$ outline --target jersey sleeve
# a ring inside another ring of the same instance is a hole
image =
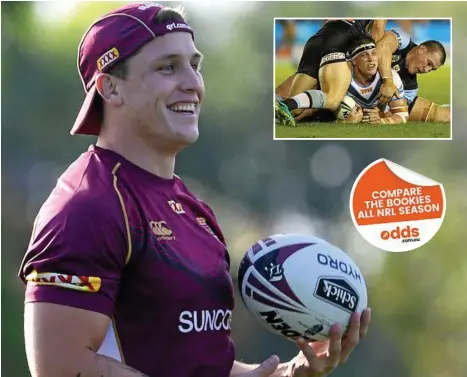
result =
[[[411,39],[410,35],[401,29],[390,29],[389,31],[393,33],[396,37],[398,41],[398,46],[397,51],[398,51],[402,50],[408,46],[411,41]]]
[[[394,83],[397,87],[398,96],[395,95],[392,99],[392,100],[396,100],[405,97],[405,93],[403,84],[401,79],[398,73],[394,70],[392,70],[393,81]]]
[[[405,92],[405,97],[409,105],[411,105],[417,96],[418,94],[418,87],[417,89],[407,90],[403,91]]]
[[[26,284],[25,302],[46,302],[60,304],[98,312],[112,316],[128,251],[128,242],[125,221],[121,210],[118,206],[118,201],[112,206],[105,197],[92,199],[73,197],[69,202],[56,209],[54,203],[46,203],[40,211],[36,221],[30,243],[18,275]]]

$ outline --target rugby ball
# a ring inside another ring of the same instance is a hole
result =
[[[348,326],[352,312],[362,312],[367,306],[367,291],[364,278],[358,267],[350,257],[337,247],[320,238],[294,234],[278,234],[259,241],[249,248],[241,261],[238,272],[238,280],[240,295],[247,309],[271,331],[293,341],[300,336],[310,341],[327,340],[330,327],[337,322],[345,330]]]
[[[339,120],[345,120],[349,114],[353,109],[356,105],[356,101],[351,97],[346,95],[342,101],[336,115]]]

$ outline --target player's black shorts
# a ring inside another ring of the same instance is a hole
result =
[[[346,62],[346,52],[351,36],[348,31],[349,25],[343,22],[331,22],[326,24],[314,35],[306,42],[298,68],[296,72],[306,74],[316,79],[319,78],[318,73],[320,68],[329,63]]]

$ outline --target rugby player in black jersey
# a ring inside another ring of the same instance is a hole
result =
[[[418,45],[414,43],[407,33],[398,29],[392,29],[385,32],[383,36],[377,43],[377,50],[379,65],[379,69],[381,76],[385,79],[379,93],[379,104],[386,103],[393,96],[397,89],[391,79],[386,79],[391,77],[391,69],[397,71],[404,85],[405,96],[409,105],[409,120],[427,122],[450,122],[450,106],[436,104],[429,100],[418,96],[418,87],[417,75],[435,71],[444,65],[446,60],[446,52],[444,47],[440,42],[433,40],[426,41]]]
[[[383,19],[374,20],[352,19],[331,19],[326,21],[320,30],[307,41],[296,73],[288,78],[276,88],[276,95],[285,100],[277,100],[275,106],[276,121],[287,126],[294,126],[295,122],[290,112],[297,109],[320,109],[337,110],[351,82],[351,68],[346,59],[346,52],[349,44],[354,38],[368,34],[372,35],[375,40],[379,40],[383,34],[387,21]],[[288,101],[292,96],[295,101]],[[302,117],[307,113],[303,112]]]

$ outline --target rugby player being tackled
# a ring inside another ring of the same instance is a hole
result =
[[[296,73],[288,78],[276,88],[276,94],[280,99],[276,99],[275,108],[276,120],[281,124],[288,126],[295,126],[295,121],[290,112],[299,109],[325,109],[336,111],[345,95],[352,79],[352,72],[346,58],[346,52],[351,41],[370,32],[377,41],[383,34],[387,20],[335,19],[327,20],[318,32],[309,39],[305,45],[299,65]],[[310,113],[302,111],[302,114],[296,119],[299,120]]]
[[[381,74],[378,71],[378,60],[375,41],[370,36],[364,36],[354,40],[349,47],[349,56],[352,67],[352,80],[346,94],[354,99],[357,105],[349,114],[344,123],[369,123],[373,125],[380,124],[391,124],[406,123],[409,116],[407,100],[404,95],[404,88],[401,80],[398,74],[395,70],[391,70],[391,79],[398,90],[388,103],[382,109],[378,108],[378,94],[383,82]]]

